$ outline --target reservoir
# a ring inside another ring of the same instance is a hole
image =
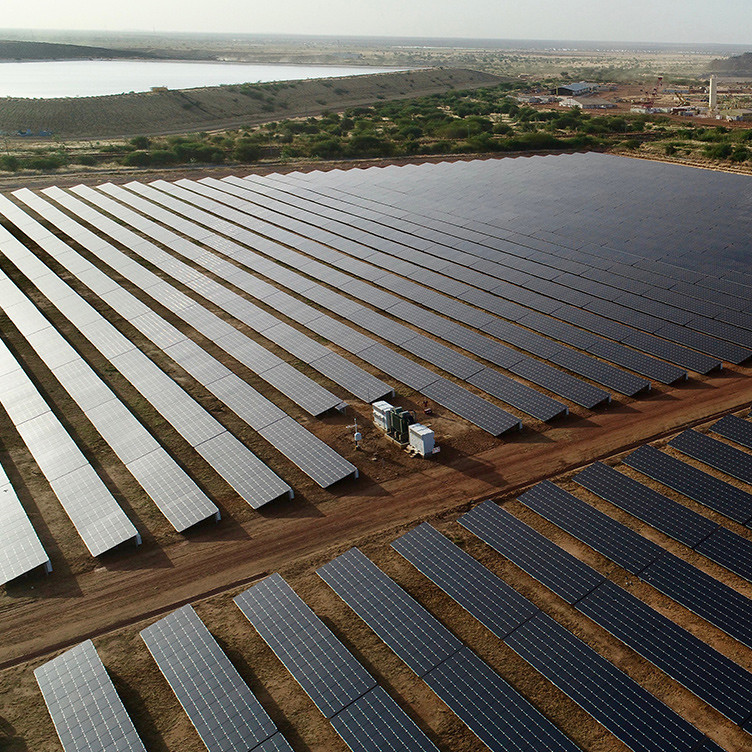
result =
[[[218,62],[99,60],[77,60],[71,61],[17,62],[0,62],[0,97],[51,98],[96,96],[148,91],[153,87],[166,87],[170,89],[184,89],[228,84],[251,83],[350,76],[394,71],[399,69],[362,66],[342,66],[226,63]]]

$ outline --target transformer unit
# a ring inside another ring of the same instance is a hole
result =
[[[433,430],[421,424],[416,423],[409,426],[409,440],[410,448],[417,454],[424,457],[433,455],[438,449],[435,445],[435,435]]]
[[[435,446],[434,430],[416,422],[414,412],[390,405],[392,404],[383,401],[379,401],[372,404],[374,424],[385,432],[387,436],[407,449],[411,454],[426,457],[438,453],[439,448]]]

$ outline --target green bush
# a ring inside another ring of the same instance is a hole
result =
[[[11,172],[16,172],[20,167],[20,161],[16,156],[12,155],[4,154],[6,155],[0,155],[0,170]]]
[[[261,147],[256,143],[245,139],[241,139],[236,143],[232,153],[232,158],[237,161],[245,163],[254,162],[258,161],[261,155]]]

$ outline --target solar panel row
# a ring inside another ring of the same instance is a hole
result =
[[[376,345],[375,341],[325,315],[317,311],[314,320],[307,319],[304,325],[360,357],[366,348]],[[239,270],[231,265],[234,284],[242,285],[245,290],[258,296],[281,312],[293,316],[300,310],[300,301],[250,275],[237,280]],[[497,433],[518,428],[521,424],[520,419],[489,403],[484,409],[484,424]],[[442,379],[438,375],[420,366],[397,352],[391,351],[389,367],[398,368],[403,377],[406,372],[420,373],[422,381]],[[258,256],[228,241],[216,244],[221,247],[223,253],[233,256],[240,252],[243,263],[258,271],[264,271],[264,263],[268,264],[268,260]],[[159,214],[159,219],[195,235],[195,230],[186,228],[187,220],[181,220],[173,215],[174,221]],[[462,403],[441,403],[449,409],[461,415],[464,408]],[[155,207],[150,211],[153,216],[158,214]],[[379,367],[368,358],[362,357],[368,362]],[[230,313],[235,312],[225,306]],[[295,310],[290,310],[291,304]]]
[[[86,641],[37,668],[34,673],[65,752],[87,752],[117,750],[125,752],[145,752],[145,748],[112,683],[91,641]]]
[[[238,607],[331,724],[334,729],[354,752],[435,752],[435,747],[408,716],[349,652],[334,635],[277,573],[242,593],[234,599]]]
[[[752,714],[752,675],[729,659],[645,604],[635,596],[602,577],[600,584],[573,603],[575,607],[633,649],[739,725],[744,724]],[[564,598],[570,593],[567,570],[571,568],[584,569],[599,577],[598,573],[548,539],[517,520],[515,527],[525,530],[531,543],[535,543],[540,559],[559,562],[558,570],[551,569],[544,584]],[[500,528],[515,518],[491,502],[485,502],[480,516],[482,527],[478,523],[477,506],[458,521],[513,562],[528,571],[528,561],[505,543],[488,521],[493,521]],[[563,503],[556,514],[543,515],[567,531],[564,490],[546,486],[542,491],[529,497],[532,508],[541,513],[540,499],[548,499],[550,508],[557,502]],[[601,546],[595,527],[585,542],[603,553],[613,549],[613,540]],[[471,612],[493,631],[493,626],[485,614],[492,605],[488,604]],[[442,557],[453,544],[444,539],[442,544],[431,553],[434,558]],[[595,684],[590,689],[592,705],[597,703],[598,689]],[[536,487],[519,498],[525,504],[525,497],[535,491]],[[579,501],[570,495],[568,502],[575,505]],[[578,518],[588,516],[580,510]],[[575,681],[574,674],[565,681]],[[609,683],[605,672],[603,682]]]
[[[249,504],[256,508],[285,494],[292,495],[291,488],[266,466],[195,401],[173,380],[65,283],[15,239],[10,237],[4,245],[4,252],[9,261],[17,262],[31,274],[31,280],[40,291],[84,336],[151,404],[200,454],[212,455],[213,442],[221,441],[225,451],[207,459],[217,472],[227,480]],[[253,474],[255,483],[249,487],[233,484],[232,479],[237,477],[237,464],[245,465],[246,475]],[[7,199],[0,197],[3,213],[13,220],[14,212],[6,208]],[[26,222],[25,228],[30,232],[41,229],[40,225]]]
[[[26,296],[4,275],[0,272],[0,288],[3,300],[14,302],[6,307],[11,321],[28,331],[34,332],[26,338],[34,350],[130,472],[177,531],[183,531],[200,521],[213,516],[219,519],[219,510],[83,359],[54,328]]]
[[[230,752],[241,749],[251,752],[277,733],[277,728],[262,706],[191,606],[186,605],[141,631],[141,636],[153,657],[209,752]]]
[[[517,749],[556,749],[574,751],[579,748],[474,653],[466,647],[445,627],[390,579],[357,549],[351,550],[316,571],[322,578],[366,623],[457,715],[486,746],[495,752],[510,752]]]

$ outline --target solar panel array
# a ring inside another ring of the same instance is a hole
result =
[[[731,476],[748,484],[752,483],[752,456],[747,453],[721,442],[695,430],[690,429],[680,434],[670,441],[668,445],[683,453]]]
[[[623,462],[630,467],[739,523],[745,524],[752,519],[752,494],[672,457],[649,445],[643,445],[626,457]]]
[[[23,441],[91,554],[97,556],[128,540],[140,541],[139,534],[88,460],[6,346],[0,342],[0,402]],[[17,540],[23,551],[23,558],[39,559],[39,542],[29,525],[18,523],[18,509],[14,515],[16,523],[5,530],[10,534],[21,533],[26,538]]]
[[[388,348],[366,350],[377,345],[376,341],[346,325],[251,275],[241,275],[235,265],[213,259],[208,260],[203,252],[196,260],[277,310],[385,372],[398,378],[419,391],[428,384],[446,380],[401,354]],[[359,312],[363,315],[358,322],[381,336],[389,336],[389,320],[383,317],[375,319],[376,314],[334,292],[306,281],[304,277],[233,242],[213,234],[202,238],[202,242],[239,261],[253,270],[264,274],[308,298],[349,318]],[[193,237],[202,235],[202,227],[172,211],[161,210],[157,204],[143,201],[114,186],[102,186],[103,190],[155,217],[169,226]],[[519,419],[490,403],[485,403],[483,410],[485,425],[492,431],[518,429],[521,424]],[[197,211],[182,202],[173,200],[145,186],[132,186],[152,199],[165,203],[169,208],[193,218]],[[396,343],[403,343],[417,335],[411,330],[392,323],[391,330]],[[465,401],[441,403],[462,417]],[[295,266],[305,262],[306,258],[289,258],[293,251],[287,251],[283,260]],[[170,246],[179,253],[185,253],[185,244]],[[121,219],[128,222],[128,215],[118,210]],[[556,415],[564,411],[564,405],[557,405]],[[266,243],[271,248],[282,249],[274,243]],[[379,355],[388,353],[388,360]],[[83,188],[80,193],[89,197]],[[117,210],[108,203],[108,209]]]
[[[370,208],[372,217],[393,221],[389,231],[418,226],[424,236],[464,251],[473,243],[488,246],[520,273],[532,270],[524,261],[535,260],[531,274],[553,280],[571,300],[581,299],[584,291],[601,299],[616,321],[644,320],[646,311],[720,336],[745,338],[740,327],[750,326],[742,304],[734,300],[750,279],[720,279],[725,264],[734,263],[733,242],[724,249],[721,235],[712,237],[698,227],[691,242],[684,241],[680,250],[672,240],[657,242],[654,227],[648,237],[634,238],[645,232],[645,216],[655,217],[662,229],[671,227],[669,206],[676,200],[687,206],[698,202],[698,194],[689,194],[682,170],[654,165],[645,170],[618,158],[590,154],[564,158],[536,158],[526,165],[473,163],[464,170],[453,170],[446,165],[417,170],[391,168],[380,172],[378,186],[351,174],[331,174],[315,180],[308,176],[274,176],[274,181],[285,191],[298,193],[301,183],[321,201],[330,201],[332,196],[357,207],[358,215]],[[720,213],[731,211],[723,230],[738,243],[744,235],[736,193],[727,179],[724,186],[714,184],[713,191],[725,190],[729,197],[719,207]],[[597,186],[602,203],[593,208],[571,188],[570,176],[582,176],[582,185]],[[551,285],[532,284],[517,273],[516,282],[550,296]],[[422,190],[411,192],[410,212],[404,211],[404,195],[419,178]],[[656,194],[651,171],[661,171],[662,195]],[[519,203],[519,196],[536,195],[536,209]],[[686,270],[688,263],[706,265],[702,274]],[[703,189],[719,179],[715,176],[704,181]],[[551,268],[549,276],[541,272],[540,263]],[[467,206],[473,207],[472,218],[467,217]],[[628,205],[628,213],[614,210]],[[247,182],[261,182],[253,176]],[[608,205],[615,211],[602,211]],[[618,216],[618,228],[612,222]]]
[[[357,476],[357,468],[337,453],[195,343],[162,319],[160,323],[160,339],[170,335],[170,345],[163,350],[209,391],[230,406],[242,404],[243,408],[237,414],[324,488],[351,475]],[[226,327],[221,333],[234,336],[242,341],[226,347],[246,364],[303,406],[307,405],[313,413],[323,412],[340,404],[340,400],[268,351],[215,317],[209,325]],[[105,257],[117,271],[134,281],[134,275],[128,273],[133,267],[146,276],[140,282],[150,290],[161,287],[166,290],[167,298],[154,292],[155,297],[178,315],[194,306],[191,299],[166,284],[110,246],[111,253]],[[115,289],[104,297],[105,301],[148,338],[152,335],[152,323],[143,326],[144,316],[152,322],[156,315],[117,284]],[[55,221],[80,242],[86,242],[102,256],[107,248],[96,236],[65,217],[55,209],[28,191],[23,196],[42,216]],[[109,277],[71,251],[67,251],[61,260],[59,252],[55,257],[70,270],[66,256],[73,256],[91,278],[109,282]],[[270,439],[283,429],[272,425],[277,422],[283,425],[288,441],[276,443]],[[204,329],[193,317],[189,322],[195,324],[208,338],[218,333]],[[37,240],[54,255],[55,249],[42,237]],[[113,292],[119,293],[119,301],[113,298]],[[266,361],[263,368],[255,364]]]
[[[86,641],[37,668],[34,673],[64,750],[68,752],[108,752],[115,750],[126,752],[145,752],[145,748],[112,683],[91,641]]]
[[[606,581],[576,603],[576,608],[725,714],[738,725],[744,723],[752,713],[752,675],[721,654],[611,582]],[[425,522],[393,542],[392,546],[499,638],[504,640],[518,628],[542,612],[502,580]],[[540,555],[545,558],[554,547],[550,544],[541,546]],[[500,617],[499,610],[510,614],[508,621]],[[565,558],[574,563],[577,559],[567,554]],[[555,592],[562,592],[555,584]]]
[[[274,574],[242,593],[234,599],[239,608],[342,738],[354,752],[384,752],[405,750],[409,752],[435,752],[436,748],[405,713],[278,574]]]
[[[5,275],[0,272],[0,291],[5,302],[3,308],[9,318],[26,337],[27,341],[99,433],[177,531],[183,531],[202,520],[212,517],[219,518],[219,510],[84,360],[57,331],[35,306]]]
[[[191,606],[186,605],[141,631],[141,636],[209,752],[230,752],[241,749],[252,752],[278,732],[273,722]]]
[[[273,472],[197,402],[117,329],[34,256],[21,244],[4,231],[3,238],[3,252],[7,258],[31,275],[30,281],[147,400],[199,454],[205,457],[219,474],[253,507],[257,508],[283,495],[292,495],[290,487]],[[0,197],[1,211],[12,219],[15,215],[6,206],[6,200]],[[238,466],[243,466],[243,475],[238,479]],[[253,477],[253,482],[250,486],[243,479]],[[221,445],[223,452],[216,451],[217,445]]]
[[[334,591],[457,715],[490,750],[505,752],[521,748],[575,750],[579,749],[522,696],[357,549],[350,550],[316,571]]]

